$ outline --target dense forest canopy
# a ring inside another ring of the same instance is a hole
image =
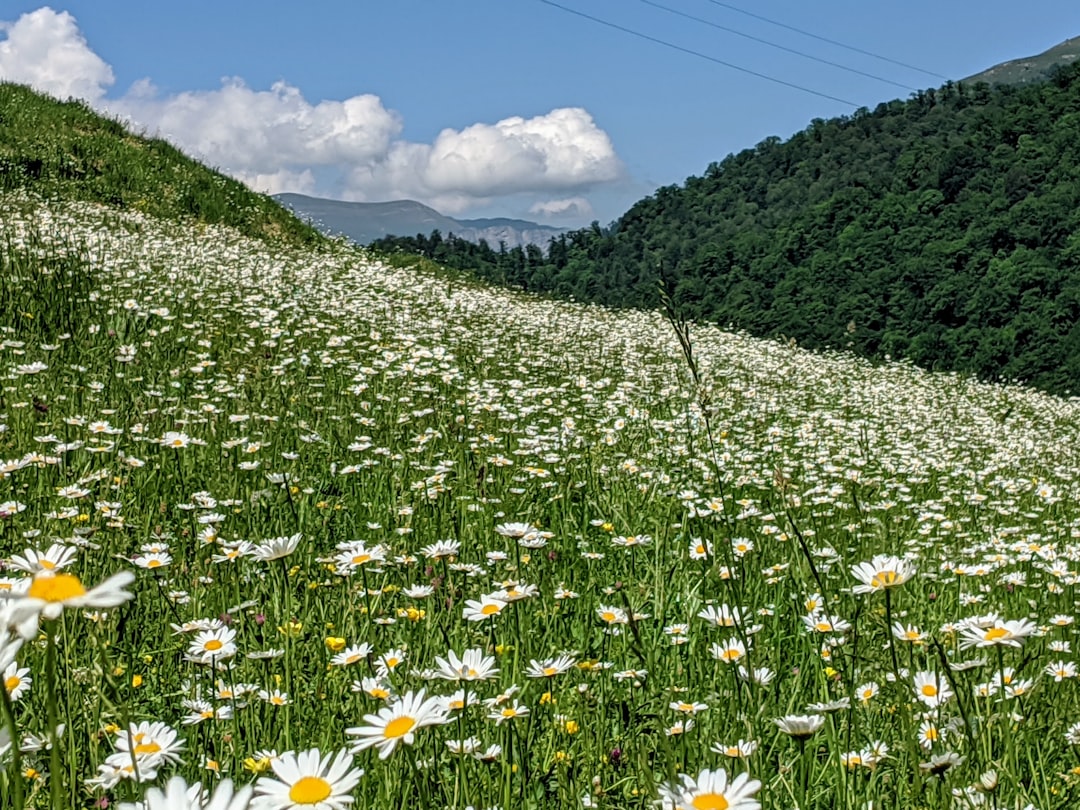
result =
[[[492,281],[542,293],[622,307],[652,307],[658,304],[658,282],[666,283],[685,316],[765,336],[785,337],[811,348],[847,348],[871,358],[906,358],[926,368],[969,372],[985,378],[1020,380],[1057,393],[1080,391],[1080,65],[1073,65],[1034,86],[999,86],[950,84],[840,118],[815,121],[786,141],[773,137],[708,167],[702,176],[656,190],[605,230],[597,224],[553,239],[546,254],[536,247],[498,249],[439,234],[381,240],[374,247],[420,254]]]

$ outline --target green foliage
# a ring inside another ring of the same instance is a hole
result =
[[[414,252],[491,280],[538,292],[621,307],[657,307],[656,282],[663,279],[683,313],[760,336],[791,338],[812,349],[845,348],[871,358],[905,358],[930,369],[962,371],[991,379],[1015,379],[1058,393],[1075,390],[1080,368],[1080,70],[1077,66],[1058,72],[1051,82],[1022,87],[950,84],[835,120],[817,120],[785,142],[775,137],[709,166],[704,175],[656,191],[603,231],[597,224],[552,240],[547,256],[518,249],[498,250],[439,236],[381,240],[374,247]]]
[[[228,225],[247,235],[298,244],[319,244],[323,237],[265,195],[255,193],[241,183],[200,164],[161,139],[143,137],[127,130],[121,122],[100,116],[81,101],[61,102],[20,85],[0,83],[0,191],[26,190],[40,196],[102,203],[125,209],[133,209],[162,218],[194,220],[201,223]]]

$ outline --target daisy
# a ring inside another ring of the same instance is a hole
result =
[[[947,682],[937,673],[926,671],[920,671],[914,677],[914,686],[917,698],[929,708],[936,708],[952,698],[953,693]]]
[[[287,537],[279,537],[266,540],[251,549],[251,556],[260,561],[267,562],[283,558],[293,553],[296,549],[302,537],[302,533],[297,533]]]
[[[1059,660],[1059,661],[1048,664],[1044,671],[1058,682],[1068,678],[1075,678],[1077,675],[1077,669],[1075,663]]]
[[[669,702],[669,709],[688,715],[693,715],[708,709],[708,704],[697,702],[677,701]]]
[[[496,676],[500,670],[495,666],[495,657],[485,656],[481,649],[467,649],[459,659],[455,652],[449,651],[447,659],[436,657],[435,662],[437,669],[432,675],[436,678],[454,681],[464,681],[487,680]]]
[[[629,620],[628,614],[621,608],[613,606],[606,606],[602,605],[596,609],[597,615],[601,621],[608,625],[627,624]]]
[[[507,601],[490,597],[485,595],[479,601],[475,600],[467,600],[463,612],[463,618],[469,621],[484,621],[500,614],[503,609],[509,604]]]
[[[375,663],[377,673],[382,677],[386,677],[391,672],[392,672],[406,660],[407,654],[403,649],[392,649],[378,657]]]
[[[710,648],[711,653],[714,658],[727,664],[734,664],[741,660],[746,654],[746,650],[745,645],[738,639],[732,638],[721,644],[713,643]]]
[[[270,705],[277,706],[284,706],[291,705],[292,701],[287,692],[276,689],[272,691],[261,689],[258,693],[259,698]]]
[[[450,695],[441,698],[444,707],[447,712],[464,710],[468,706],[474,705],[478,703],[477,697],[473,692],[463,689],[459,689]]]
[[[358,738],[352,749],[354,753],[373,747],[379,748],[379,759],[386,759],[400,742],[411,746],[415,739],[415,732],[422,727],[445,724],[448,719],[441,700],[437,697],[425,698],[425,690],[406,693],[394,705],[381,708],[377,714],[368,714],[363,718],[367,725],[347,728],[345,734]]]
[[[744,610],[738,607],[732,608],[725,604],[718,607],[710,605],[700,611],[696,616],[717,627],[733,627],[743,622],[744,618]]]
[[[803,623],[810,632],[825,633],[843,633],[851,628],[851,624],[845,620],[838,618],[831,618],[823,614],[818,613],[802,617]]]
[[[172,562],[172,558],[170,554],[163,552],[154,552],[140,555],[132,559],[132,562],[139,567],[145,569],[154,569],[168,566]]]
[[[961,637],[959,642],[961,649],[978,648],[996,646],[1007,646],[1020,648],[1027,637],[1035,632],[1037,628],[1034,623],[1026,619],[1011,621],[1005,621],[998,619],[990,627],[968,626],[961,631]]]
[[[852,588],[852,592],[858,594],[872,593],[900,586],[914,576],[916,572],[913,566],[908,562],[901,558],[889,555],[875,555],[870,562],[863,562],[851,567],[852,575],[861,582]]]
[[[185,746],[185,740],[177,738],[177,731],[165,723],[144,721],[136,724],[132,722],[126,730],[121,729],[116,732],[116,742],[117,752],[106,758],[106,762],[118,767],[131,763],[134,756],[141,773],[145,764],[155,770],[165,763],[180,763],[180,753]]]
[[[823,715],[813,714],[815,715],[788,715],[774,720],[775,725],[784,733],[799,740],[805,740],[817,733],[825,725],[825,719]]]
[[[859,686],[856,690],[856,697],[865,704],[874,698],[878,694],[880,687],[876,682],[868,682]]]
[[[422,548],[421,553],[428,559],[438,559],[446,557],[458,557],[461,547],[460,541],[454,540],[442,540]]]
[[[730,758],[746,759],[756,752],[758,745],[757,741],[740,739],[735,744],[727,744],[720,742],[714,743],[709,750]]]
[[[348,647],[334,655],[330,662],[331,665],[341,667],[351,665],[365,659],[372,653],[372,646],[366,642]]]
[[[32,682],[29,668],[19,668],[15,662],[11,662],[3,672],[3,684],[12,702],[16,702],[30,689]]]
[[[369,548],[362,542],[356,542],[339,545],[339,552],[334,558],[334,564],[339,574],[349,574],[367,565],[385,562],[386,554],[386,549],[380,545]]]
[[[134,574],[129,571],[123,571],[113,575],[90,590],[86,589],[76,575],[43,571],[36,574],[27,589],[22,592],[0,591],[0,597],[12,600],[9,623],[18,627],[24,638],[29,639],[36,635],[39,619],[52,620],[59,618],[64,608],[101,608],[116,607],[132,598],[133,594],[124,589],[134,581]]]
[[[572,656],[564,654],[555,658],[550,658],[543,661],[532,659],[525,673],[527,677],[536,678],[551,678],[566,672],[574,666],[575,660]]]
[[[496,725],[500,725],[504,722],[509,720],[516,719],[526,716],[530,713],[528,708],[515,699],[510,703],[500,708],[495,708],[487,715],[488,719],[495,720]]]
[[[33,575],[43,571],[58,571],[71,565],[75,560],[78,551],[76,547],[57,543],[49,547],[44,553],[33,549],[26,549],[22,555],[13,555],[9,562],[10,567]]]
[[[236,631],[229,627],[220,627],[215,629],[201,631],[189,645],[185,659],[200,664],[208,664],[225,661],[236,655],[237,647],[235,643]]]
[[[268,775],[259,778],[254,787],[255,795],[251,805],[252,810],[290,810],[303,807],[313,810],[343,810],[353,803],[353,798],[350,794],[363,774],[363,770],[351,766],[351,756],[344,750],[333,756],[323,756],[317,748],[298,753],[286,752],[270,762],[275,778]]]
[[[190,712],[180,721],[184,725],[196,725],[207,720],[223,720],[230,719],[233,715],[232,707],[227,705],[215,707],[207,701],[201,700],[185,700],[182,705]]]
[[[685,774],[680,777],[680,782],[666,785],[660,788],[660,806],[674,810],[699,810],[703,808],[723,808],[723,810],[760,810],[761,804],[753,798],[761,786],[761,781],[750,779],[747,773],[740,774],[730,781],[727,772],[722,769],[711,771],[705,768],[695,777]]]
[[[380,678],[370,677],[366,677],[361,680],[353,681],[350,688],[353,692],[365,694],[375,699],[391,702],[395,698],[392,686],[386,681]]]
[[[246,810],[250,802],[253,787],[246,786],[234,792],[231,780],[227,779],[220,783],[212,793],[204,792],[201,783],[195,782],[189,787],[182,776],[173,776],[167,784],[164,790],[152,786],[146,793],[142,802],[137,804],[124,802],[119,805],[119,810]]]
[[[192,442],[191,437],[182,432],[168,431],[157,441],[161,446],[179,449],[186,447]]]

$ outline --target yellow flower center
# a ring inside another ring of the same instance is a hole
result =
[[[223,642],[215,638],[205,641],[204,649],[208,651],[215,651],[220,650],[223,646]]]
[[[823,633],[831,631],[832,627],[831,623],[827,622],[818,622],[815,626],[816,630]]]
[[[878,588],[885,588],[897,584],[899,579],[898,573],[893,570],[886,570],[875,573],[870,582],[871,587]]]
[[[384,737],[388,739],[394,739],[402,737],[409,733],[415,727],[416,723],[414,718],[407,716],[402,716],[391,721],[384,727]]]
[[[553,676],[557,674],[557,669],[551,666],[547,666],[542,671],[545,676]]]
[[[149,568],[155,568],[161,566],[161,561],[156,559],[152,559],[148,561],[147,566]]]
[[[500,608],[498,604],[491,603],[483,606],[480,611],[482,615],[489,616],[495,614],[499,612]]]
[[[695,796],[691,803],[694,810],[727,810],[729,803],[724,795],[715,793],[708,793]]]
[[[987,631],[984,636],[984,640],[989,641],[996,641],[1009,635],[1009,631],[1002,627],[994,627]]]
[[[55,562],[47,559],[39,559],[39,566],[44,570],[54,570],[56,566]]]
[[[601,614],[601,618],[605,621],[610,623],[616,621],[616,614],[610,611],[606,611]]]
[[[21,679],[17,676],[11,676],[4,681],[4,685],[7,692],[12,693],[21,683]]]
[[[289,791],[288,798],[292,803],[300,805],[313,805],[321,802],[331,795],[332,791],[331,785],[323,778],[316,776],[304,776],[294,783]]]
[[[58,574],[50,576],[36,576],[27,592],[30,597],[52,603],[61,603],[85,595],[86,591],[77,576],[69,574]]]
[[[926,684],[922,686],[921,691],[924,696],[931,697],[936,697],[938,694],[938,688],[933,684]]]
[[[161,751],[161,746],[155,742],[152,741],[147,743],[143,743],[135,746],[133,750],[134,754],[139,755],[149,755],[157,753]]]
[[[390,694],[388,690],[383,689],[376,687],[369,690],[369,694],[373,697],[379,699],[384,699],[388,698]]]
[[[516,709],[512,708],[504,708],[501,713],[504,718],[511,718],[516,717],[517,713]]]
[[[367,562],[371,559],[371,555],[367,554],[360,554],[352,557],[352,563],[355,565],[361,565]]]

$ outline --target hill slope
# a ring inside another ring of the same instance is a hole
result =
[[[967,371],[986,378],[1015,378],[1058,393],[1075,389],[1080,376],[1080,156],[1080,64],[1060,71],[1050,82],[1025,86],[949,85],[843,118],[815,121],[785,142],[775,137],[709,166],[704,175],[662,189],[636,204],[606,232],[596,226],[559,237],[547,258],[515,250],[503,257],[457,240],[387,240],[376,245],[420,253],[497,281],[537,291],[618,306],[657,306],[657,283],[663,279],[686,314],[765,336],[785,336],[811,348],[850,348],[868,357],[905,357],[927,368]]]
[[[141,137],[77,101],[62,102],[21,85],[0,82],[0,191],[28,190],[40,196],[104,203],[124,209],[133,209],[165,218],[185,218],[208,224],[225,224],[249,235],[301,243],[321,242],[319,233],[266,196],[251,191],[248,187],[190,158],[162,139]]]
[[[496,248],[501,241],[510,248],[531,244],[546,248],[551,238],[566,230],[523,220],[504,218],[459,220],[443,215],[434,209],[413,200],[402,200],[373,203],[340,201],[292,193],[282,193],[274,197],[302,217],[310,220],[325,233],[332,235],[342,234],[362,245],[392,235],[429,234],[435,230],[473,242],[484,240]]]
[[[1022,84],[1034,82],[1045,81],[1050,73],[1059,68],[1070,65],[1080,59],[1080,37],[1072,37],[1035,56],[1006,61],[965,79],[964,83],[972,84],[982,82],[993,84]]]

